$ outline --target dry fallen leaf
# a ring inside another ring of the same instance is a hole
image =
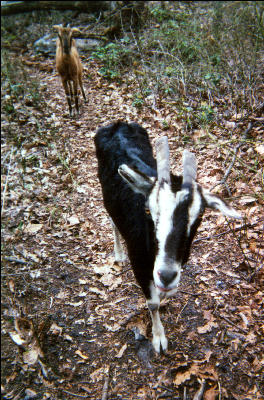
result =
[[[72,216],[67,219],[67,220],[72,227],[72,225],[76,225],[80,224],[80,221],[78,217],[76,216]]]
[[[74,307],[78,307],[82,305],[83,305],[83,301],[78,301],[80,302],[73,302],[75,303],[71,302],[67,302],[64,304],[70,305]]]
[[[31,224],[31,223],[26,226],[25,231],[27,233],[33,233],[31,234],[39,232],[42,229],[43,225],[44,224]]]
[[[56,298],[61,299],[62,299],[62,300],[67,298],[68,296],[68,291],[61,289],[60,291],[56,296]]]
[[[255,149],[259,155],[260,155],[264,157],[264,146],[263,144],[261,144],[257,146],[256,145]]]
[[[217,322],[209,321],[207,324],[201,327],[198,327],[197,330],[199,334],[203,334],[208,332],[212,332],[210,331],[215,327],[217,328],[218,327],[218,323]]]
[[[119,351],[115,357],[116,358],[120,358],[122,357],[124,353],[127,348],[127,344],[124,344]]]
[[[90,374],[90,378],[93,382],[97,382],[101,380],[105,377],[109,370],[109,366],[105,366],[95,370],[94,372]]]
[[[51,326],[50,327],[49,331],[53,334],[56,335],[60,335],[62,334],[63,328],[58,326],[57,324],[53,322]]]
[[[9,288],[12,293],[15,293],[15,284],[13,279],[10,279],[8,282]]]
[[[9,334],[11,338],[16,344],[20,346],[20,345],[24,345],[26,342],[26,340],[22,338],[20,334],[16,332],[11,331],[10,333],[9,331]]]
[[[108,275],[103,275],[99,280],[106,286],[108,286],[110,291],[114,290],[115,289],[122,283],[122,279],[121,276],[117,277],[115,275],[111,274],[106,274]]]
[[[199,370],[199,366],[195,364],[193,364],[188,370],[184,372],[180,372],[176,374],[176,377],[175,377],[173,382],[175,386],[178,386],[185,382],[185,381],[190,379],[192,375],[197,375],[197,374]]]
[[[33,347],[23,353],[23,360],[26,364],[33,365],[36,363],[39,357],[43,357],[43,354],[41,350],[37,344],[36,344],[32,346]]]
[[[80,356],[81,358],[85,360],[89,358],[89,357],[84,354],[79,350],[76,350],[75,353],[76,354]]]
[[[213,387],[209,389],[205,392],[203,397],[204,399],[205,400],[215,400],[217,397],[219,393],[219,391],[215,385],[214,387]]]

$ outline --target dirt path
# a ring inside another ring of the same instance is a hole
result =
[[[115,265],[112,258],[113,242],[109,221],[103,206],[101,192],[97,178],[97,166],[94,150],[93,138],[98,127],[120,118],[141,123],[149,132],[152,140],[162,134],[162,121],[167,115],[165,107],[160,112],[133,108],[128,84],[110,83],[98,76],[98,66],[93,61],[85,65],[85,87],[89,104],[82,104],[80,118],[70,120],[62,87],[57,74],[36,70],[35,76],[44,84],[45,99],[50,113],[45,116],[43,139],[28,138],[26,153],[38,154],[38,167],[27,164],[25,174],[31,187],[27,192],[24,186],[20,199],[16,191],[14,203],[19,210],[13,218],[8,207],[5,240],[3,311],[3,382],[6,398],[25,398],[25,389],[33,391],[38,399],[71,399],[75,398],[102,399],[192,399],[205,381],[204,399],[260,399],[263,361],[263,349],[260,312],[262,300],[260,288],[256,282],[250,282],[237,241],[224,219],[215,213],[207,213],[196,239],[222,233],[218,238],[195,242],[189,262],[184,270],[178,294],[162,308],[162,317],[169,341],[168,355],[155,356],[152,350],[149,317],[142,294],[127,263],[122,266]],[[33,347],[42,351],[41,361],[31,362],[25,357],[24,349],[33,350],[25,344],[20,351],[9,335],[10,330],[15,331],[10,317],[16,317],[20,322],[19,332],[31,332],[37,343]],[[169,137],[174,169],[179,170],[176,162],[184,145],[179,130],[172,126],[166,133]],[[207,167],[212,163],[206,156],[208,149],[201,146],[198,158],[205,162],[199,168],[199,181],[208,181]],[[18,218],[24,221],[23,229],[19,230]],[[32,330],[28,321],[35,323]],[[11,392],[18,397],[7,397]],[[48,67],[54,61],[46,61]]]

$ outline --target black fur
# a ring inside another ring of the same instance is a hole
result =
[[[152,148],[146,130],[136,123],[129,124],[121,122],[117,122],[97,130],[95,138],[96,154],[98,161],[98,175],[102,188],[104,203],[106,209],[126,242],[129,256],[135,276],[148,300],[150,296],[149,286],[153,276],[154,263],[157,250],[156,245],[154,227],[151,216],[146,213],[144,196],[134,192],[118,173],[118,168],[122,163],[135,168],[149,176],[157,177],[156,161],[153,156]],[[186,229],[188,221],[188,205],[191,201],[191,190],[190,198],[179,205],[174,214],[174,228],[167,240],[168,255],[179,261],[187,261],[189,253],[191,242],[187,236]],[[171,175],[171,188],[175,193],[181,189],[182,177]],[[192,239],[198,226],[191,233]]]
[[[156,351],[167,350],[167,341],[162,324],[159,318],[159,300],[164,296],[174,293],[180,278],[180,267],[186,263],[190,252],[191,244],[198,227],[201,223],[202,215],[206,206],[221,209],[221,205],[214,196],[207,193],[198,185],[191,183],[196,174],[196,167],[192,161],[194,156],[188,155],[190,162],[184,162],[184,177],[170,174],[170,188],[175,194],[182,190],[179,196],[175,196],[175,204],[168,204],[168,209],[154,209],[156,195],[157,207],[162,207],[161,201],[167,190],[166,181],[155,181],[152,188],[151,179],[142,179],[143,175],[157,178],[157,168],[152,149],[146,130],[135,123],[116,122],[98,130],[95,137],[96,154],[98,161],[98,174],[102,189],[105,207],[117,228],[125,240],[130,260],[135,276],[145,295],[153,322],[153,344]],[[123,178],[119,175],[118,170],[123,163],[141,173],[140,180],[127,168],[120,168]],[[155,260],[157,253],[160,258],[154,272],[156,288],[150,294],[150,283],[154,281],[153,273]],[[150,197],[151,212],[155,218],[155,227],[148,209],[148,199],[133,190],[131,186],[136,190],[144,192],[146,197]],[[167,211],[172,214],[172,224],[165,220]],[[163,249],[158,248],[159,242]],[[165,233],[165,229],[172,229]]]
[[[126,242],[129,256],[135,276],[143,291],[146,298],[150,298],[149,287],[149,283],[153,278],[152,274],[155,257],[154,227],[151,217],[145,213],[145,199],[143,195],[134,192],[118,173],[118,168],[122,163],[134,167],[150,176],[156,176],[156,162],[153,156],[152,150],[146,130],[135,123],[131,124],[117,122],[106,127],[99,129],[95,137],[96,153],[98,161],[98,175],[102,188],[104,203],[106,209]]]

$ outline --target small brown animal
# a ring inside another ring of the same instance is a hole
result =
[[[80,60],[75,41],[73,38],[73,33],[81,33],[77,28],[63,27],[58,25],[52,26],[58,33],[58,37],[56,45],[56,68],[61,78],[62,82],[64,88],[68,103],[70,116],[72,116],[72,107],[73,93],[75,100],[75,106],[77,115],[79,115],[78,92],[78,84],[80,86],[84,100],[86,101],[86,97],[84,91],[82,81],[82,73],[83,67]]]

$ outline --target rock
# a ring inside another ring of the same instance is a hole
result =
[[[33,46],[35,52],[47,55],[55,56],[56,52],[56,43],[57,37],[52,33],[47,35],[46,35],[35,42]],[[80,54],[84,54],[92,51],[98,47],[103,45],[104,43],[105,42],[97,39],[75,39],[78,50]]]

